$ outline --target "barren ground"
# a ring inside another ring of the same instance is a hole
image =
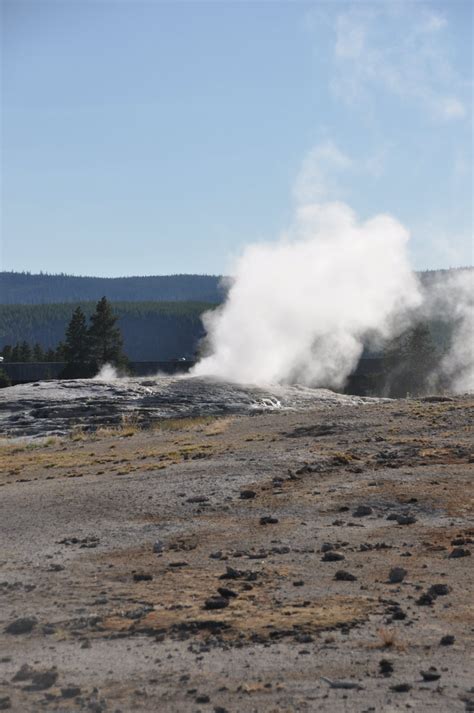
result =
[[[4,442],[0,449],[0,524],[2,535],[0,586],[0,710],[27,712],[47,711],[240,713],[280,711],[474,711],[473,640],[474,525],[470,420],[474,399],[466,398],[437,402],[409,400],[351,405],[324,404],[311,411],[212,419],[187,419],[140,432],[132,426],[34,443]],[[405,569],[404,581],[391,583],[388,575],[393,567]]]

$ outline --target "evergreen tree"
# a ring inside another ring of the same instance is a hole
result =
[[[31,361],[32,357],[32,351],[30,345],[25,341],[23,341],[20,346],[19,349],[19,361],[23,362],[27,362]]]
[[[10,345],[5,345],[3,348],[2,352],[2,356],[3,356],[5,362],[11,362],[12,360],[12,346]]]
[[[81,307],[77,307],[74,311],[66,331],[65,342],[59,345],[57,351],[61,358],[64,358],[67,364],[62,375],[67,378],[83,378],[91,375],[91,370],[90,339],[85,316]]]
[[[54,362],[56,361],[56,357],[55,350],[51,348],[50,348],[46,351],[45,356],[45,361],[48,362]]]
[[[44,352],[42,347],[39,343],[35,343],[34,347],[33,348],[33,360],[36,362],[42,362],[44,359]]]
[[[11,357],[11,361],[14,362],[19,362],[20,360],[20,347],[19,343],[16,343],[12,350]]]
[[[64,353],[67,363],[82,364],[89,361],[89,338],[85,315],[79,306],[74,311],[67,328],[64,346]]]
[[[97,304],[95,312],[91,315],[91,325],[89,330],[90,348],[92,363],[96,369],[107,363],[117,366],[125,366],[127,363],[127,359],[122,350],[123,343],[120,331],[116,324],[118,318],[114,314],[111,305],[104,296]]]

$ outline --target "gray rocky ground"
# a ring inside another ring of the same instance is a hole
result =
[[[5,440],[1,446],[0,521],[2,541],[0,583],[0,709],[23,712],[60,711],[238,713],[282,711],[474,711],[473,651],[474,615],[472,600],[474,539],[471,432],[473,398],[459,397],[451,400],[366,402],[325,399],[305,410],[160,422],[145,431],[129,421],[115,429],[103,428],[94,435],[78,430],[62,437],[27,441]]]

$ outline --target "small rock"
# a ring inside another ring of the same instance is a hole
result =
[[[61,688],[61,694],[63,698],[73,698],[81,694],[81,689],[79,686],[75,686],[71,685],[64,688]]]
[[[134,582],[149,581],[153,579],[153,575],[146,573],[135,573],[134,572],[133,577]]]
[[[439,680],[441,678],[441,674],[439,673],[435,667],[429,667],[431,668],[425,671],[420,671],[420,675],[422,676],[423,680],[427,682],[431,682]]]
[[[261,525],[273,524],[277,524],[279,521],[278,519],[272,516],[262,516],[259,521]]]
[[[9,634],[18,635],[28,633],[30,633],[35,626],[39,623],[35,617],[22,617],[12,622],[5,628],[5,632]]]
[[[194,497],[187,498],[186,502],[194,504],[201,504],[205,503],[209,501],[209,498],[205,496],[192,496]]]
[[[153,544],[153,552],[157,554],[161,554],[163,552],[164,548],[164,544],[162,541],[158,540]]]
[[[365,505],[359,505],[356,509],[352,514],[353,517],[364,517],[372,514],[373,512],[373,508],[369,506]]]
[[[439,596],[445,596],[449,594],[450,590],[449,586],[443,583],[438,584],[434,584],[430,586],[427,593],[434,597]]]
[[[293,581],[293,586],[298,587],[304,586],[304,581],[302,580],[295,580],[297,581]]]
[[[222,551],[217,551],[212,553],[208,556],[212,559],[216,559],[218,560],[222,558],[223,556],[223,555]]]
[[[226,597],[221,596],[217,597],[211,597],[205,601],[204,608],[208,610],[213,610],[222,609],[229,606],[229,599]]]
[[[344,555],[338,552],[332,551],[327,551],[320,560],[327,562],[340,561],[345,559]]]
[[[444,635],[441,639],[439,643],[443,646],[450,646],[454,644],[455,640],[455,636],[453,635]]]
[[[226,587],[219,587],[217,591],[223,597],[228,598],[226,599],[233,598],[234,598],[238,596],[236,592]]]
[[[408,692],[410,691],[412,687],[410,684],[406,683],[399,683],[390,686],[390,690],[394,692]]]
[[[408,525],[413,524],[417,522],[417,518],[411,515],[397,515],[395,519],[399,525]]]
[[[32,678],[34,671],[29,665],[25,663],[21,667],[12,678],[12,681],[24,681],[29,680]]]
[[[335,574],[334,579],[337,581],[356,581],[357,577],[354,575],[346,571],[342,570],[338,570]]]
[[[428,593],[424,593],[416,600],[416,604],[422,606],[430,606],[433,604],[435,597],[434,597],[427,592]]]
[[[47,571],[56,572],[62,571],[66,568],[64,566],[58,563],[55,563],[51,564]]]
[[[390,570],[388,577],[390,583],[401,583],[404,579],[408,572],[403,568],[399,567],[395,567]]]
[[[211,702],[210,701],[210,697],[206,694],[200,694],[202,695],[198,695],[195,700],[197,704],[198,703],[200,703],[202,704]]]
[[[471,554],[470,550],[460,547],[455,547],[450,553],[448,556],[450,558],[459,558],[464,557],[472,555]]]
[[[0,710],[6,710],[11,708],[11,701],[10,697],[7,695],[5,696],[0,696]]]
[[[321,545],[320,551],[323,553],[334,549],[334,545],[326,542]]]
[[[27,688],[30,690],[45,690],[53,686],[57,679],[58,675],[57,671],[53,669],[42,672],[34,672],[31,678],[32,684]]]
[[[255,498],[256,494],[256,492],[252,490],[248,489],[247,489],[240,491],[240,499],[251,499]]]
[[[383,676],[388,677],[392,674],[394,669],[393,664],[390,660],[386,659],[381,659],[379,662],[379,668],[380,672]]]

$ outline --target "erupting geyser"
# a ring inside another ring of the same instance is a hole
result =
[[[390,215],[380,215],[360,223],[350,207],[340,202],[304,204],[298,207],[293,225],[277,242],[257,244],[247,247],[238,261],[226,303],[219,309],[204,315],[208,355],[197,364],[193,372],[197,376],[212,376],[241,383],[267,384],[276,383],[302,383],[307,385],[340,387],[356,365],[368,336],[388,337],[398,318],[419,306],[422,300],[417,280],[411,268],[407,254],[408,231]]]

